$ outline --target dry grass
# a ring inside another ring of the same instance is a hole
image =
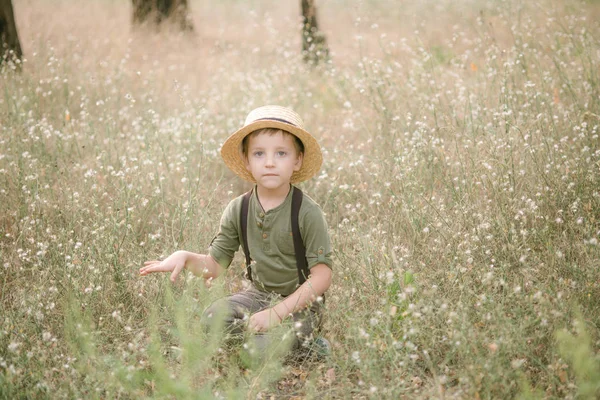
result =
[[[171,32],[154,33],[131,31],[129,2],[15,1],[16,18],[26,60],[21,75],[3,68],[0,84],[0,398],[135,398],[140,397],[193,398],[593,398],[598,395],[600,300],[600,191],[600,111],[598,6],[596,2],[442,1],[319,1],[320,22],[332,48],[332,64],[315,68],[301,64],[297,2],[254,1],[191,2],[197,34],[191,37]],[[209,290],[190,275],[173,287],[164,275],[140,279],[135,272],[142,262],[182,248],[203,253],[214,234],[222,208],[245,188],[221,163],[217,150],[227,135],[241,125],[249,109],[269,102],[290,106],[299,111],[324,148],[325,163],[319,176],[302,186],[326,211],[336,252],[334,283],[328,294],[326,332],[334,347],[331,360],[283,365],[276,358],[262,364],[221,348],[218,339],[204,336],[197,321],[207,303],[241,286],[241,262],[236,262],[217,286]]]

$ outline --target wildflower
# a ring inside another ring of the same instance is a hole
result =
[[[587,244],[594,246],[597,246],[598,244],[598,240],[596,238],[592,238],[588,240],[584,240],[584,243]]]
[[[563,254],[560,250],[557,250],[555,254],[556,254],[557,258],[563,258],[564,255]]]
[[[8,346],[8,350],[13,353],[17,354],[18,353],[18,349],[21,345],[21,343],[17,342],[11,342]]]
[[[111,315],[112,317],[113,318],[119,322],[123,321],[122,320],[119,310],[115,310]]]

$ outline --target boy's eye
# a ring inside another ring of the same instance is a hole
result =
[[[257,151],[253,153],[254,156],[259,157],[263,155],[263,152],[261,151]]]
[[[278,151],[277,154],[278,156],[283,157],[287,154],[285,151]]]

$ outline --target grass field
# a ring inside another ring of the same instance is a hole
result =
[[[386,0],[319,0],[319,20],[331,47],[331,63],[313,68],[302,64],[298,1],[190,1],[196,35],[132,31],[129,1],[13,0],[25,60],[21,74],[4,65],[0,80],[0,398],[399,398],[478,399],[599,398],[600,390],[600,5],[598,1]],[[325,162],[319,175],[300,186],[325,210],[335,251],[334,282],[328,293],[324,335],[333,343],[333,354],[327,361],[247,360],[201,331],[199,317],[210,302],[242,287],[242,257],[209,289],[189,273],[172,285],[167,275],[137,276],[142,261],[164,257],[178,248],[205,253],[226,203],[247,189],[222,163],[218,151],[224,139],[241,125],[248,111],[263,104],[279,104],[295,108],[322,145]]]

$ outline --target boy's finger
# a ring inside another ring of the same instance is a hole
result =
[[[144,264],[145,266],[157,263],[161,263],[160,262],[159,260],[153,260],[149,261],[145,261]]]
[[[257,332],[259,332],[263,330],[261,326],[260,321],[258,321],[254,318],[250,318],[248,325],[249,330]]]
[[[145,274],[151,273],[154,272],[166,272],[170,271],[170,269],[162,264],[163,263],[158,263],[160,264],[151,265],[144,267],[140,268],[140,273]]]
[[[143,275],[145,275],[154,272],[158,272],[157,270],[152,267],[143,267],[145,268],[140,268],[139,273]]]
[[[173,270],[172,275],[171,273],[170,280],[174,283],[176,279],[182,269],[183,269],[184,265],[185,264],[177,264]]]

